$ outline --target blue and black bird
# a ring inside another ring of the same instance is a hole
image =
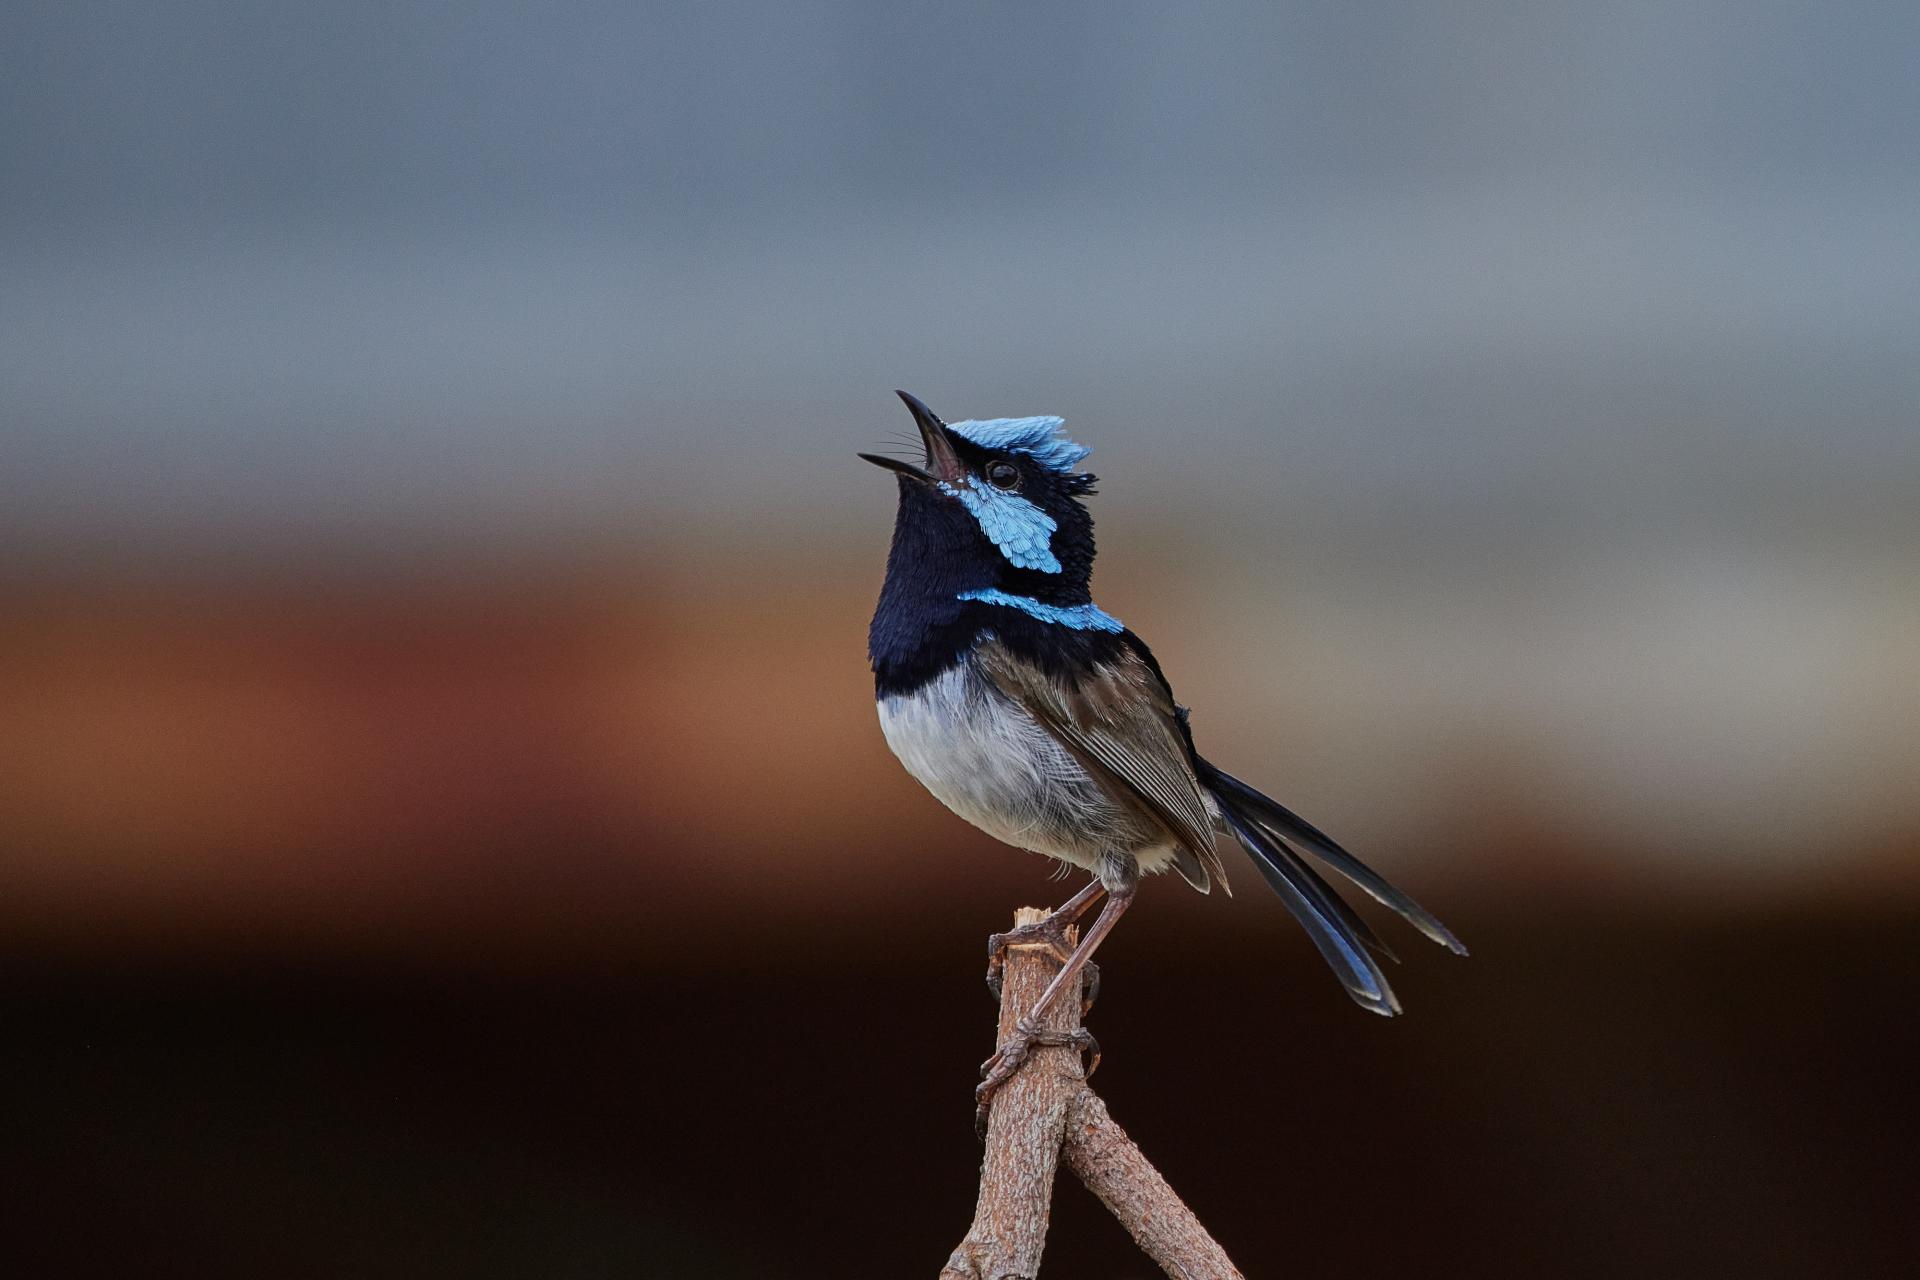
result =
[[[1094,529],[1084,501],[1096,478],[1076,469],[1091,451],[1067,438],[1060,417],[1036,417],[945,423],[914,396],[898,391],[913,416],[925,454],[918,463],[872,454],[859,456],[898,475],[898,509],[883,589],[870,627],[869,650],[883,735],[906,769],[950,809],[993,837],[1092,873],[1094,880],[1030,933],[1056,943],[1105,894],[1105,905],[1021,1029],[989,1062],[982,1101],[1017,1067],[1038,1034],[1033,1019],[1070,984],[1077,984],[1088,959],[1133,900],[1143,875],[1173,869],[1198,892],[1228,886],[1215,835],[1231,833],[1303,926],[1356,1003],[1388,1016],[1401,1008],[1373,953],[1392,954],[1306,858],[1327,866],[1457,955],[1466,950],[1437,919],[1314,826],[1197,753],[1187,719],[1147,644],[1090,598]]]

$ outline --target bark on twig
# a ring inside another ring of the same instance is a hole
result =
[[[997,1095],[991,1109],[975,1216],[969,1231],[940,1273],[940,1280],[1030,1280],[1037,1275],[1048,1225],[1053,1175],[1062,1158],[1164,1272],[1181,1280],[1244,1280],[1227,1255],[1113,1119],[1102,1101],[1084,1082],[1077,1049],[1041,1045]],[[998,1036],[1003,1043],[1061,966],[1061,959],[1044,945],[1010,947],[1004,971]],[[1046,1031],[1071,1032],[1080,1026],[1080,1001],[1064,997],[1042,1023]],[[1024,907],[1015,915],[1015,927],[1045,918],[1046,911]]]
[[[1066,1164],[1121,1223],[1136,1242],[1169,1275],[1184,1280],[1244,1280],[1240,1272],[1163,1177],[1108,1113],[1105,1103],[1090,1089],[1083,1089],[1072,1099],[1064,1139],[1064,1156]]]
[[[990,1113],[975,1216],[969,1231],[941,1271],[941,1280],[1024,1280],[1037,1275],[1049,1219],[1052,1188],[1069,1102],[1084,1083],[1077,1050],[1069,1047],[1036,1046],[1022,1069],[997,1092]],[[1061,959],[1043,944],[1009,946],[1005,960],[996,1046],[1011,1037],[1022,1014],[1033,1007],[1061,965]],[[1047,1031],[1070,1032],[1080,1027],[1080,1000],[1062,997],[1039,1024]],[[1048,913],[1043,909],[1021,908],[1015,915],[1015,927],[1043,920]]]

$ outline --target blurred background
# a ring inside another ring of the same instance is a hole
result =
[[[1210,754],[1323,825],[1438,911],[1475,950],[1458,962],[1402,933],[1401,1020],[1360,1014],[1236,853],[1236,899],[1155,883],[1104,953],[1102,1092],[1250,1275],[1894,1275],[1913,1263],[1912,1010],[1920,988],[1920,359],[1920,10],[1900,4],[1000,5],[59,4],[15,0],[0,19],[0,1072],[8,1274],[930,1276],[965,1228],[977,1169],[968,1092],[993,1036],[983,937],[1072,888],[949,816],[894,764],[878,734],[862,647],[892,522],[893,483],[852,457],[912,428],[894,386],[953,418],[1062,413],[1101,473],[1099,600],[1153,643]],[[1078,1186],[1060,1186],[1048,1274],[1145,1277],[1151,1268]]]

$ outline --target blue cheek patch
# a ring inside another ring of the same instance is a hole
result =
[[[1121,622],[1091,603],[1073,606],[1057,606],[994,589],[982,589],[959,593],[958,600],[969,600],[1015,608],[1039,620],[1078,630],[1089,630],[1117,633],[1125,629]]]
[[[997,490],[941,482],[938,487],[945,493],[958,499],[974,517],[985,534],[1015,567],[1051,573],[1062,573],[1062,565],[1050,549],[1051,534],[1058,529],[1057,521],[1027,499]]]

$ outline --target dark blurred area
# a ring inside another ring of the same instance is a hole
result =
[[[1296,807],[1432,906],[1474,949],[1464,962],[1396,934],[1403,1019],[1359,1013],[1242,861],[1231,900],[1156,881],[1103,952],[1101,1092],[1248,1274],[1895,1276],[1912,1270],[1920,845],[1920,308],[1914,10],[1731,5],[1017,7],[344,5],[301,11],[206,3],[10,6],[0,25],[0,1017],[3,1274],[931,1276],[966,1225],[977,1171],[969,1092],[992,1035],[984,936],[1073,888],[940,810],[886,753],[861,650],[891,525],[892,485],[852,457],[908,430],[895,385],[954,418],[1063,413],[1101,475],[1099,601],[1153,643],[1209,754]],[[1151,1267],[1083,1191],[1061,1184],[1047,1274],[1147,1277]]]

